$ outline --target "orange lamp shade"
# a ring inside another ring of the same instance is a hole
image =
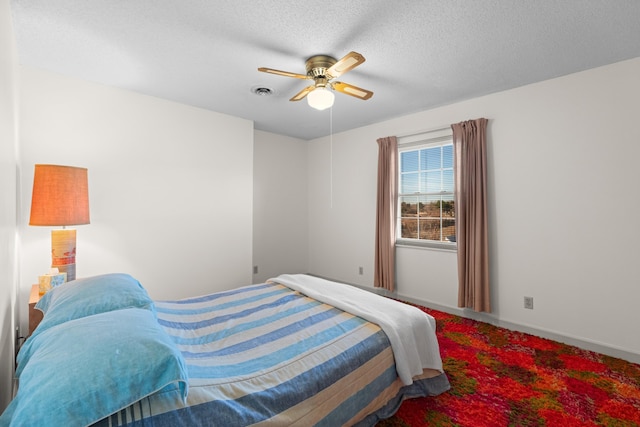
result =
[[[29,225],[42,226],[62,226],[90,224],[87,169],[78,167],[36,164],[35,169],[30,218]]]

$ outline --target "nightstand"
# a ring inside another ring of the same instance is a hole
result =
[[[35,309],[35,305],[37,304],[41,297],[39,290],[39,285],[35,284],[37,285],[32,285],[29,301],[29,309],[28,313],[29,321],[29,331],[28,336],[30,336],[41,321],[43,317],[43,312],[39,310]]]

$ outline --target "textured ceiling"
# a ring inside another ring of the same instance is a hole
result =
[[[640,56],[640,0],[412,0],[287,1],[263,0],[11,0],[20,63],[252,120],[258,129],[305,139],[311,139],[447,104],[631,58]],[[305,74],[304,61],[312,55],[325,54],[339,58],[353,50],[362,54],[367,61],[339,79],[375,92],[367,102],[337,92],[333,112],[313,110],[304,101],[291,103],[288,99],[310,82],[257,72],[259,66]],[[270,87],[276,94],[262,98],[252,93],[252,87]]]

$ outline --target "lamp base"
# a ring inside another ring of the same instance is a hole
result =
[[[63,229],[61,230],[52,230],[51,234],[52,250],[52,268],[57,268],[61,272],[66,272],[67,276],[67,281],[75,280],[76,276],[76,266],[75,262],[76,252],[76,229]]]

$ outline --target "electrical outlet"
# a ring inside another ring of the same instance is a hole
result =
[[[527,309],[533,309],[533,297],[526,297],[525,295],[524,300],[524,308]]]
[[[361,265],[359,268],[359,275],[363,275],[363,268]]]
[[[258,267],[257,265],[253,267],[253,272],[254,276],[256,274],[258,274]]]

